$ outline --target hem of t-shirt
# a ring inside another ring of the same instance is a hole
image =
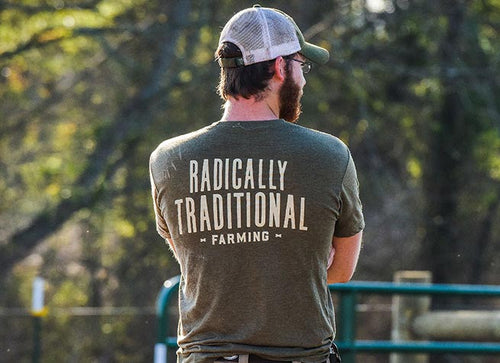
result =
[[[359,233],[364,230],[365,226],[365,224],[364,222],[358,226],[347,233],[334,233],[334,237],[347,238],[351,237]]]
[[[328,351],[330,344],[321,347],[306,349],[298,347],[292,349],[296,352],[290,352],[286,354],[278,354],[269,351],[269,348],[273,349],[273,347],[265,347],[264,349],[254,346],[242,344],[229,344],[226,349],[220,349],[220,347],[210,346],[198,347],[195,349],[187,349],[180,347],[177,351],[178,362],[185,363],[213,362],[214,359],[220,358],[225,356],[238,355],[253,354],[263,358],[273,360],[298,361],[306,363],[309,362],[324,362],[328,355]]]

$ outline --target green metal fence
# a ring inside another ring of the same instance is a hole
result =
[[[357,352],[400,352],[409,353],[418,352],[425,353],[500,354],[500,343],[468,342],[449,342],[441,341],[437,342],[425,341],[398,342],[374,340],[356,340],[356,311],[357,299],[360,294],[420,295],[462,296],[487,297],[500,297],[500,286],[480,285],[421,284],[409,283],[367,282],[349,282],[351,283],[330,285],[330,290],[337,292],[340,296],[340,310],[338,315],[339,329],[337,333],[336,341],[342,353],[343,361],[347,363],[353,363]]]
[[[337,333],[336,342],[340,348],[344,363],[355,363],[356,353],[389,353],[393,352],[412,353],[452,353],[486,355],[500,354],[500,343],[474,342],[417,341],[399,342],[376,340],[356,340],[357,300],[360,294],[420,295],[463,296],[486,297],[500,297],[500,286],[486,285],[419,284],[409,283],[371,282],[348,282],[350,283],[329,285],[329,289],[339,295],[339,311],[337,315],[339,329]],[[167,354],[168,348],[177,348],[177,341],[175,336],[168,336],[169,324],[168,306],[172,297],[177,295],[180,277],[176,276],[164,283],[157,300],[157,312],[158,328],[157,341],[155,347],[155,363],[167,363]]]

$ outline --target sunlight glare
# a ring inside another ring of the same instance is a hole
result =
[[[387,5],[392,5],[392,1],[390,0],[389,1],[385,0],[366,0],[365,7],[366,5],[367,10],[373,13],[381,13],[387,10],[390,6]]]

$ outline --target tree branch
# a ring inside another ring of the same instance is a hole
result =
[[[95,6],[101,2],[101,0],[91,0],[93,1],[81,2],[77,5],[71,4],[65,4],[61,1],[61,6],[39,5],[30,5],[15,3],[4,1],[0,1],[0,11],[11,9],[23,12],[30,15],[42,12],[66,9],[95,9]]]
[[[148,107],[160,94],[164,78],[174,59],[174,51],[182,32],[188,23],[190,7],[190,1],[177,1],[174,18],[178,21],[165,23],[166,29],[162,32],[165,38],[160,42],[162,46],[150,74],[149,80],[145,85],[126,105],[117,115],[114,121],[104,132],[95,151],[89,156],[87,166],[73,186],[74,196],[68,200],[63,200],[56,206],[44,211],[32,221],[30,225],[12,235],[8,242],[0,247],[0,274],[4,275],[18,261],[27,256],[36,245],[45,238],[56,231],[61,225],[71,218],[73,214],[83,208],[92,207],[98,199],[103,186],[112,174],[108,171],[119,163],[117,151],[124,142],[145,133],[149,124],[153,121],[152,117],[145,117]],[[168,79],[168,82],[173,82],[173,77]]]
[[[69,29],[70,28],[56,27],[50,27],[32,35],[29,40],[19,45],[13,50],[0,53],[0,60],[7,60],[26,51],[33,49],[40,49],[54,43],[80,36],[92,36],[106,34],[121,34],[125,33],[136,34],[140,34],[140,30],[128,27],[124,28],[111,27],[93,28],[85,27]]]

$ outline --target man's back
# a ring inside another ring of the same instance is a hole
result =
[[[163,238],[171,238],[181,269],[179,345],[187,361],[202,361],[200,357],[216,357],[230,355],[235,352],[257,354],[266,358],[311,361],[325,359],[334,336],[333,308],[326,281],[328,258],[334,236],[351,236],[363,229],[363,222],[355,169],[347,147],[335,137],[280,120],[271,121],[219,122],[193,133],[168,140],[157,148],[151,158],[151,172],[158,229]]]

